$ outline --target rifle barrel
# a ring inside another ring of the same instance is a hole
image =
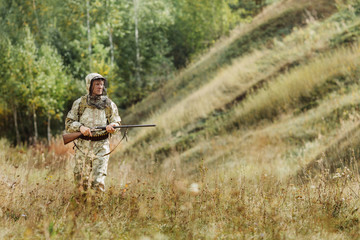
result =
[[[144,127],[154,127],[157,125],[153,124],[147,124],[145,125],[125,125],[115,126],[112,128],[129,128]],[[103,127],[103,126],[99,127],[95,127],[95,129],[97,129],[106,130],[106,126]]]

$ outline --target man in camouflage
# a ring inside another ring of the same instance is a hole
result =
[[[74,171],[74,175],[75,181],[80,190],[87,190],[89,186],[97,191],[105,191],[105,179],[107,172],[107,168],[110,150],[109,135],[115,132],[114,126],[119,126],[121,121],[117,107],[106,95],[106,89],[105,87],[106,79],[98,73],[92,73],[86,76],[86,85],[88,94],[79,98],[74,102],[72,107],[67,116],[65,123],[65,128],[67,132],[80,132],[84,135],[79,139],[75,140],[75,157],[76,161]],[[91,132],[91,129],[98,126],[106,126],[106,131]]]

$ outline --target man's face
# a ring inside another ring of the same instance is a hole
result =
[[[102,95],[104,87],[104,81],[99,79],[100,80],[94,80],[92,84],[92,96],[101,95]]]

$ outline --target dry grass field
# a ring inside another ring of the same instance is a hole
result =
[[[173,168],[166,168],[159,171],[156,166],[145,168],[130,167],[124,162],[113,163],[109,175],[107,192],[101,196],[91,192],[85,195],[78,193],[72,184],[71,165],[71,156],[64,151],[60,141],[54,142],[51,148],[56,149],[57,154],[45,146],[11,149],[6,141],[2,141],[1,148],[2,169],[1,184],[1,220],[0,238],[5,239],[357,239],[359,235],[359,206],[360,180],[355,158],[350,167],[339,168],[334,174],[323,168],[315,177],[307,176],[300,182],[294,177],[283,177],[266,169],[269,164],[255,166],[251,169],[245,165],[221,167],[209,170],[204,162],[200,162],[191,178]],[[272,168],[283,168],[277,161]],[[125,173],[127,182],[122,182]]]

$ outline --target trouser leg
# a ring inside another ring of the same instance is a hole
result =
[[[81,146],[80,150],[77,150],[75,156],[74,178],[75,183],[78,188],[81,189],[81,188],[86,191],[88,189],[89,185],[89,181],[91,176],[92,168],[93,157],[92,157],[90,152],[87,146],[82,146],[85,144],[77,144]]]
[[[105,185],[105,180],[107,173],[108,160],[108,156],[106,157],[100,157],[95,159],[93,163],[93,177],[92,186],[97,189],[97,188],[101,188],[98,190],[104,191]]]
[[[107,140],[106,142],[100,145],[96,148],[97,152],[96,153],[96,157],[93,162],[93,174],[92,185],[95,190],[105,191],[105,180],[107,173],[107,169],[108,165],[109,155],[105,156],[104,155],[110,151],[109,144]]]
[[[91,183],[91,187],[96,190],[105,191],[105,180],[107,173],[107,168],[108,164],[109,156],[103,156],[110,151],[109,143],[108,139],[104,141],[94,142],[84,142],[80,144],[77,144],[81,150],[77,150],[75,155],[76,161],[74,171],[74,176],[76,184],[80,187],[82,186],[85,191],[89,185],[89,180]]]

